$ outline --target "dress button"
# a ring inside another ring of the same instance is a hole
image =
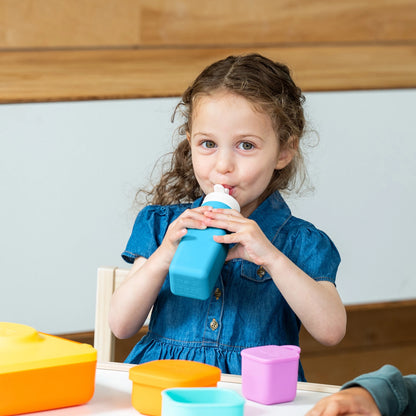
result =
[[[217,287],[214,293],[214,295],[217,301],[220,297],[221,297],[222,293],[220,289],[218,288]]]
[[[257,274],[260,278],[264,277],[265,273],[266,273],[265,269],[261,266],[257,269]]]
[[[210,326],[212,330],[216,330],[217,329],[219,325],[215,318],[211,321]]]

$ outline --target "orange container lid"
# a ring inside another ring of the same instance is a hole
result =
[[[58,337],[38,332],[30,326],[14,323],[4,322],[0,322],[0,374],[57,366],[66,365],[91,361],[96,361],[97,352],[90,344],[83,344]]]
[[[219,368],[214,366],[194,361],[180,360],[157,360],[133,366],[129,371],[129,378],[135,383],[163,388],[176,387],[191,387],[195,385],[204,386],[214,385],[220,380],[221,372]]]

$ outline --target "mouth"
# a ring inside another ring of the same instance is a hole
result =
[[[221,185],[226,189],[228,189],[229,196],[230,195],[232,196],[234,192],[234,187],[229,185],[223,184]]]

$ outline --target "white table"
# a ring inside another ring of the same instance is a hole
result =
[[[87,403],[83,405],[41,412],[31,414],[39,416],[85,416],[89,415],[136,416],[141,414],[131,406],[131,397],[132,383],[129,379],[128,369],[133,365],[117,363],[97,363],[95,390],[93,398]],[[263,405],[247,400],[244,409],[244,416],[266,415],[302,416],[320,399],[338,390],[338,386],[307,383],[298,383],[297,395],[293,402],[278,404],[269,406]],[[229,375],[223,375],[217,386],[234,390],[241,394],[241,376]]]

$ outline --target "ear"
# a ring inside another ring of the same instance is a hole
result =
[[[189,144],[191,143],[191,139],[190,134],[187,130],[186,134],[186,138]]]
[[[278,170],[284,169],[292,160],[295,155],[296,151],[297,151],[298,143],[292,136],[283,148],[282,146],[279,150],[278,158],[275,169]]]

